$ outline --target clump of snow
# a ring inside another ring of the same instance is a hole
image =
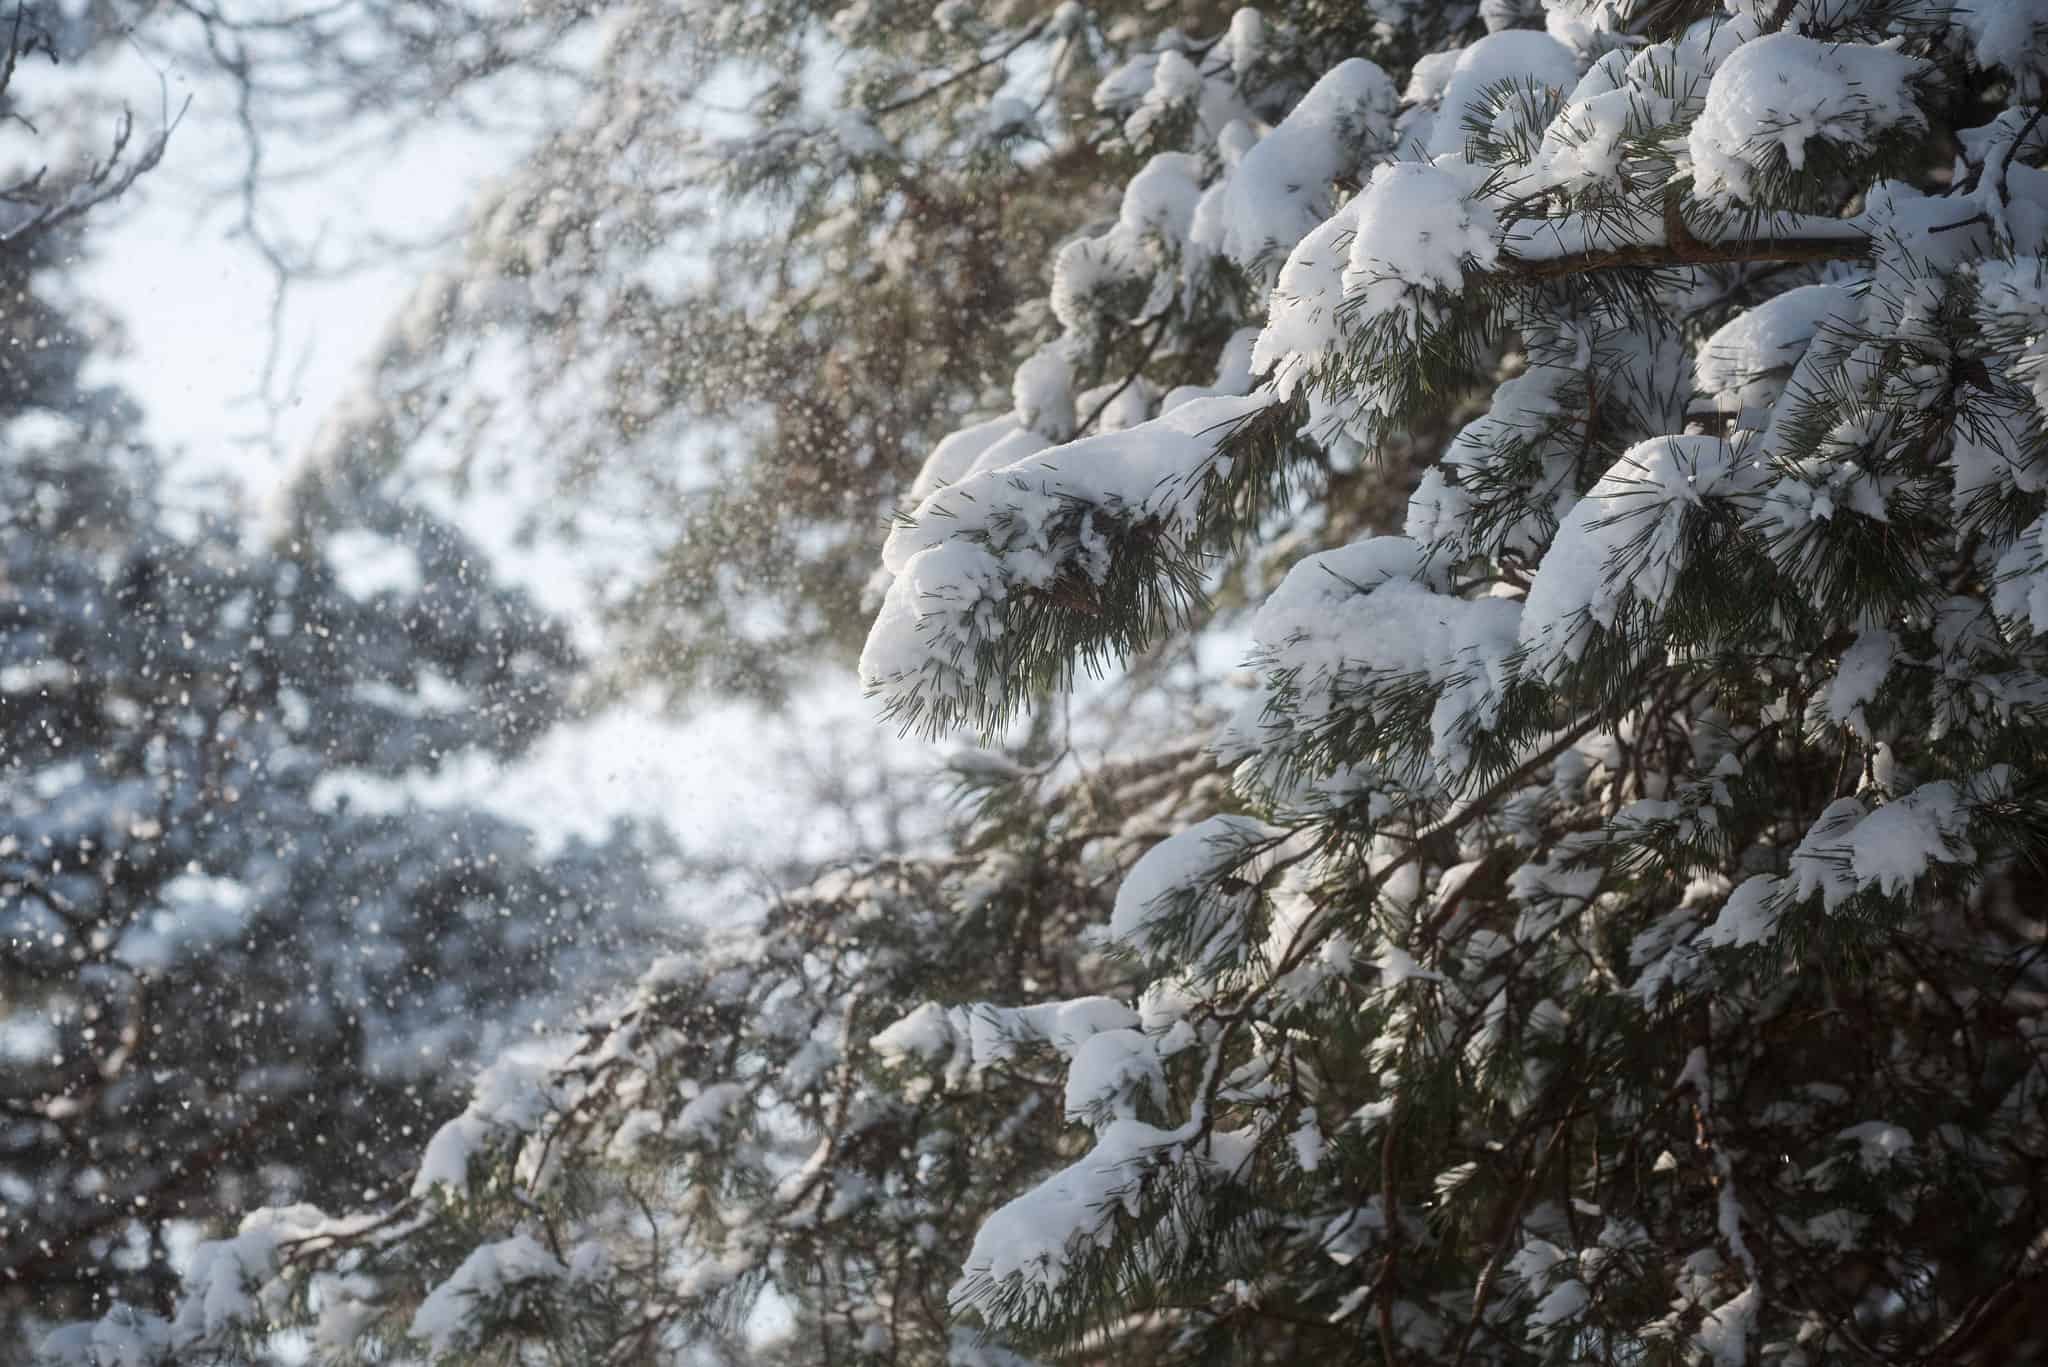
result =
[[[253,1222],[231,1238],[202,1242],[193,1250],[185,1275],[188,1294],[181,1302],[172,1330],[174,1340],[186,1344],[205,1341],[232,1329],[257,1315],[257,1295],[276,1273],[280,1230],[265,1224]]]
[[[1563,110],[1551,120],[1531,167],[1530,188],[1580,194],[1622,187],[1627,138],[1659,115],[1669,116],[1673,102],[1630,80],[1627,54],[1612,52],[1593,65],[1574,87]]]
[[[470,1103],[463,1113],[442,1126],[428,1143],[422,1155],[412,1188],[414,1196],[425,1196],[441,1185],[460,1192],[468,1186],[472,1160],[488,1143],[514,1141],[535,1131],[556,1104],[553,1085],[556,1066],[571,1046],[565,1042],[506,1053],[479,1073]]]
[[[1783,393],[1792,370],[1816,335],[1826,328],[1847,328],[1860,319],[1861,307],[1854,290],[1838,283],[1793,287],[1739,314],[1717,330],[1700,348],[1695,369],[1697,385],[1719,412],[1735,417],[1739,426],[1756,428]]]
[[[1695,1341],[1716,1367],[1742,1367],[1749,1359],[1748,1343],[1761,1307],[1761,1292],[1753,1282],[1737,1295],[1717,1306],[1707,1314],[1695,1336]]]
[[[1065,1091],[1065,1113],[1068,1120],[1100,1126],[1115,1120],[1134,1118],[1140,1094],[1156,1107],[1164,1106],[1167,1094],[1164,1068],[1154,1041],[1139,1029],[1121,1028],[1092,1034],[1075,1050],[1069,1066]]]
[[[978,638],[986,640],[1000,635],[999,608],[1009,591],[1000,558],[979,546],[955,542],[929,547],[908,558],[889,585],[859,662],[862,681],[870,690],[893,686],[902,697],[924,692],[943,702],[967,699],[980,674],[964,656]]]
[[[1017,1007],[1002,1007],[984,1003],[969,1010],[974,1064],[977,1068],[1012,1058],[1019,1043],[1041,1043],[1051,1045],[1062,1057],[1071,1058],[1088,1039],[1101,1032],[1136,1028],[1141,1022],[1133,1008],[1112,998],[1096,996]]]
[[[1086,422],[1092,418],[1090,430],[1100,433],[1120,432],[1139,425],[1155,414],[1156,389],[1147,381],[1139,377],[1106,383],[1084,391],[1076,397],[1076,406]]]
[[[1191,545],[1206,483],[1229,468],[1221,445],[1238,422],[1274,402],[1270,391],[1245,396],[1196,400],[1135,427],[1057,446],[1000,469],[982,470],[927,497],[884,544],[883,564],[893,577],[862,654],[860,672],[866,687],[900,705],[958,703],[991,682],[977,650],[1002,635],[1002,609],[1014,593],[1049,590],[1062,581],[1101,585],[1110,574],[1110,528],[1144,526],[1165,554]]]
[[[1345,298],[1366,316],[1395,315],[1406,317],[1408,335],[1416,336],[1420,322],[1435,320],[1434,297],[1459,292],[1467,269],[1486,270],[1497,264],[1500,228],[1491,208],[1475,194],[1474,178],[1456,169],[1417,162],[1394,162],[1380,167],[1363,193],[1342,283]]]
[[[1982,66],[2002,68],[2014,79],[2016,99],[2037,103],[2048,90],[2048,15],[2035,0],[1972,0],[1946,12],[1944,18],[1968,33],[1975,58]]]
[[[1018,459],[1052,444],[1022,425],[1013,413],[960,428],[942,439],[933,449],[911,485],[909,496],[913,504],[920,502],[934,492],[956,482],[977,466],[984,454],[1019,437],[1025,438],[1024,449],[1012,449],[1009,459]]]
[[[927,1002],[874,1036],[869,1043],[884,1059],[894,1061],[913,1058],[929,1063],[945,1056],[953,1047],[954,1033],[945,1008],[934,1002]]]
[[[1181,152],[1164,152],[1152,157],[1125,188],[1117,221],[1104,233],[1071,241],[1055,257],[1050,302],[1054,316],[1071,335],[1087,336],[1099,328],[1105,313],[1102,300],[1120,297],[1135,282],[1144,294],[1135,309],[1123,308],[1107,314],[1118,322],[1133,322],[1151,318],[1172,303],[1195,267],[1202,249],[1191,241],[1196,211],[1203,199],[1201,158]]]
[[[1011,96],[998,96],[990,101],[984,112],[983,132],[986,136],[995,137],[1028,136],[1038,131],[1037,115],[1029,103]]]
[[[670,1132],[680,1138],[706,1140],[713,1138],[722,1126],[734,1105],[746,1098],[748,1089],[743,1083],[723,1082],[705,1087],[685,1104],[670,1126]]]
[[[1584,441],[1583,419],[1591,403],[1611,413],[1630,412],[1647,431],[1675,431],[1684,421],[1678,406],[1657,396],[1678,394],[1686,355],[1674,339],[1652,340],[1585,322],[1563,320],[1551,327],[1523,326],[1528,369],[1498,385],[1486,411],[1461,428],[1411,498],[1407,532],[1453,563],[1475,554],[1493,557],[1508,552],[1533,561],[1547,549],[1557,525],[1577,500]],[[1513,516],[1490,515],[1482,500],[1498,509],[1503,488],[1515,490]]]
[[[1410,99],[1441,82],[1427,148],[1432,155],[1459,154],[1465,149],[1468,122],[1491,123],[1490,102],[1507,87],[1570,91],[1579,80],[1578,60],[1570,48],[1545,32],[1524,29],[1508,29],[1491,33],[1455,54],[1447,70],[1432,69],[1425,76],[1422,62],[1417,64],[1416,79],[1424,83],[1420,90],[1411,85]]]
[[[1987,260],[1975,263],[1974,271],[1979,287],[1975,312],[1989,336],[1996,340],[2011,372],[2030,387],[2038,411],[2048,418],[2048,260],[2038,255],[2021,255],[2009,260]]]
[[[1267,320],[1252,357],[1255,373],[1271,372],[1278,396],[1289,399],[1306,386],[1310,400],[1309,433],[1326,443],[1366,414],[1395,412],[1402,393],[1399,383],[1347,382],[1342,399],[1333,398],[1314,382],[1331,362],[1343,358],[1356,338],[1375,325],[1412,341],[1444,315],[1448,299],[1464,288],[1465,271],[1490,269],[1499,259],[1499,225],[1491,208],[1477,194],[1474,174],[1457,163],[1393,162],[1378,167],[1365,189],[1297,244],[1280,273],[1270,301]]]
[[[1915,1146],[1910,1132],[1898,1126],[1883,1121],[1869,1121],[1845,1128],[1836,1135],[1837,1139],[1857,1143],[1859,1163],[1872,1172],[1884,1171]]]
[[[2048,488],[2048,455],[2022,435],[2024,423],[2014,415],[1994,414],[1955,432],[1948,460],[1953,477],[1951,505],[1959,519],[1971,516],[1980,506],[1979,500],[1998,497],[2015,492],[2033,494]]]
[[[1332,212],[1332,183],[1390,150],[1397,95],[1390,79],[1375,63],[1354,57],[1329,70],[1296,105],[1281,124],[1246,152],[1225,183],[1213,245],[1247,270],[1277,254],[1284,255]]]
[[[1996,569],[1992,599],[1993,610],[2019,631],[2040,634],[2048,631],[2048,513],[2028,524],[1999,559]]]
[[[1316,1173],[1327,1159],[1328,1141],[1322,1132],[1315,1112],[1311,1109],[1306,1111],[1300,1123],[1289,1135],[1289,1144],[1297,1166],[1305,1173]]]
[[[1011,1007],[987,1003],[947,1007],[927,1002],[876,1034],[869,1043],[884,1060],[897,1063],[913,1060],[929,1065],[950,1059],[949,1078],[957,1084],[974,1071],[1013,1059],[1022,1045],[1040,1044],[1052,1047],[1062,1058],[1071,1059],[1092,1038],[1102,1033],[1138,1029],[1143,1023],[1138,1013],[1121,1001],[1097,996]]]
[[[1857,884],[1849,868],[1846,853],[1846,838],[1867,811],[1862,801],[1853,797],[1838,798],[1825,807],[1791,855],[1786,881],[1794,901],[1802,902],[1819,893],[1825,910],[1832,910],[1857,892]]]
[[[1567,1266],[1572,1255],[1551,1241],[1532,1235],[1525,1239],[1517,1253],[1506,1262],[1507,1270],[1531,1288],[1540,1290],[1549,1286],[1558,1270]]]
[[[166,882],[160,892],[162,905],[139,916],[121,935],[112,956],[145,977],[161,974],[182,961],[191,962],[214,946],[244,932],[254,900],[249,887],[237,881],[188,872]]]
[[[1584,1283],[1575,1279],[1562,1281],[1548,1292],[1537,1304],[1529,1316],[1527,1322],[1532,1332],[1542,1335],[1558,1332],[1577,1320],[1591,1304],[1591,1293]]]
[[[1530,654],[1530,669],[1552,680],[1583,656],[1595,628],[1612,629],[1631,600],[1657,612],[1665,607],[1687,562],[1683,534],[1686,516],[1710,499],[1741,500],[1756,491],[1762,473],[1731,444],[1707,435],[1656,437],[1630,448],[1578,503],[1560,527],[1529,588],[1520,635]]]
[[[1059,347],[1055,345],[1043,348],[1021,363],[1014,372],[1013,385],[1014,416],[1019,427],[1032,431],[1052,442],[1067,440],[1073,433],[1076,418],[1071,365]]]
[[[1614,5],[1576,5],[1569,16],[1554,7],[1547,18],[1551,32],[1579,52],[1598,55],[1546,129],[1530,168],[1528,188],[1606,197],[1609,215],[1618,214],[1642,240],[1661,241],[1661,224],[1636,212],[1644,196],[1658,192],[1669,173],[1667,129],[1690,124],[1698,115],[1711,79],[1723,60],[1762,32],[1762,22],[1745,14],[1726,21],[1719,16],[1695,23],[1674,38],[1632,50],[1605,26],[1615,21]],[[1569,219],[1544,219],[1547,229],[1566,238],[1603,236],[1607,230],[1602,222]]]
[[[1968,811],[1957,785],[1943,781],[1925,784],[1870,811],[1858,797],[1839,798],[1826,807],[1793,853],[1788,878],[1796,902],[1819,894],[1830,912],[1855,894],[1874,888],[1890,897],[1908,892],[1936,863],[1959,864],[1975,860],[1975,852],[1967,839]]]
[[[1930,863],[1969,863],[1976,857],[1966,838],[1967,818],[1958,789],[1950,782],[1927,783],[1877,808],[1858,823],[1848,840],[1851,869],[1860,887],[1874,886],[1887,895],[1902,895],[1927,873]]]
[[[882,560],[889,570],[902,575],[916,556],[970,539],[1005,557],[1004,569],[1025,584],[1042,588],[1074,561],[1099,583],[1108,565],[1088,554],[1087,538],[1057,545],[1053,530],[1078,503],[1122,514],[1130,520],[1157,519],[1167,536],[1184,540],[1193,527],[1201,481],[1224,461],[1218,446],[1233,424],[1272,403],[1271,394],[1195,401],[1133,429],[1075,441],[1000,469],[984,471],[925,500],[885,543]]]
[[[1256,897],[1254,886],[1271,860],[1253,858],[1263,845],[1268,850],[1284,832],[1248,817],[1226,814],[1211,817],[1149,848],[1119,885],[1109,928],[1110,937],[1141,955],[1170,953],[1194,965],[1234,957],[1243,947],[1247,931],[1245,920]],[[1218,886],[1228,877],[1237,880],[1235,892]]]
[[[1308,558],[1291,570],[1254,619],[1252,628],[1262,680],[1218,737],[1217,749],[1231,759],[1278,753],[1289,734],[1312,731],[1348,708],[1370,707],[1370,692],[1381,686],[1422,679],[1441,690],[1431,720],[1431,752],[1443,780],[1454,787],[1465,780],[1470,734],[1493,725],[1510,683],[1521,605],[1505,599],[1463,599],[1442,592],[1439,573],[1416,542],[1404,537],[1378,537]]]
[[[1158,50],[1135,54],[1110,71],[1097,85],[1092,96],[1093,107],[1104,114],[1127,112],[1151,90],[1160,58]]]
[[[1322,398],[1321,387],[1310,384],[1319,371],[1341,354],[1350,336],[1343,281],[1365,196],[1351,198],[1334,214],[1297,243],[1282,268],[1270,298],[1267,317],[1252,354],[1253,373],[1273,372],[1271,382],[1279,398],[1290,399],[1306,388],[1312,407],[1311,430],[1342,427],[1346,410],[1313,408]]]
[[[978,1229],[963,1272],[948,1294],[955,1313],[975,1312],[991,1325],[1004,1323],[1006,1308],[1060,1294],[1071,1263],[1105,1241],[1119,1213],[1137,1216],[1148,1178],[1160,1181],[1176,1168],[1189,1175],[1232,1168],[1227,1135],[1215,1133],[1207,1144],[1197,1145],[1198,1125],[1193,1122],[1169,1131],[1132,1119],[1118,1118],[1105,1125],[1088,1154],[993,1212]],[[1154,1237],[1173,1238],[1171,1225],[1162,1225]]]
[[[160,1317],[119,1305],[102,1319],[64,1325],[45,1336],[36,1348],[36,1361],[52,1367],[155,1367],[166,1360],[170,1349],[169,1326]]]
[[[650,1108],[641,1107],[629,1111],[615,1129],[606,1149],[607,1156],[619,1162],[631,1162],[642,1147],[660,1135],[665,1127],[661,1113]]]
[[[1888,134],[1922,130],[1927,124],[1912,87],[1931,70],[1928,63],[1889,46],[1829,43],[1781,31],[1741,45],[1715,72],[1701,113],[1688,134],[1697,195],[1730,195],[1749,202],[1758,199],[1758,174],[1805,167],[1809,141],[1817,139],[1850,147],[1866,147]]]
[[[403,594],[418,593],[423,583],[417,550],[412,547],[361,528],[342,528],[326,535],[324,548],[339,583],[350,595],[367,600],[387,590]]]
[[[1150,85],[1124,123],[1125,136],[1134,144],[1142,146],[1148,142],[1155,127],[1186,117],[1197,117],[1206,88],[1200,70],[1181,52],[1169,49],[1158,54]]]
[[[1778,879],[1769,875],[1756,875],[1746,880],[1731,893],[1714,922],[1701,932],[1699,941],[1702,945],[1743,947],[1763,942],[1775,934],[1778,918],[1776,903],[1780,884]]]
[[[1890,631],[1880,628],[1864,630],[1841,656],[1836,673],[1820,699],[1828,721],[1847,726],[1866,740],[1870,737],[1869,725],[1863,713],[1864,706],[1874,700],[1890,671],[1898,653],[1897,640]]]
[[[410,1324],[409,1335],[427,1345],[430,1355],[437,1358],[474,1345],[484,1330],[477,1317],[480,1301],[505,1304],[568,1279],[568,1269],[531,1235],[519,1234],[503,1240],[482,1244],[471,1252],[448,1279],[440,1284],[421,1302]]]

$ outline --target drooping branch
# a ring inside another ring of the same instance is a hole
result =
[[[189,97],[175,116],[167,116],[161,128],[132,160],[123,161],[134,131],[132,115],[123,111],[107,158],[88,167],[74,187],[57,199],[41,204],[26,218],[0,233],[0,250],[18,250],[34,240],[78,218],[97,206],[118,198],[161,161],[170,137],[190,103]],[[25,181],[9,188],[7,199],[17,203],[29,202],[29,194],[41,185],[45,172],[40,170]]]

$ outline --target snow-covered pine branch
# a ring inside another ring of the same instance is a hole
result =
[[[1608,1217],[1602,1154],[1564,1206],[1484,1190],[1486,1170],[1544,1180],[1551,1125],[1569,1134],[1587,1103],[1653,1131],[1676,1097],[1705,1116],[1726,1073],[1804,1086],[1755,1050],[1800,993],[1751,982],[1761,945],[1782,964],[1895,951],[1910,983],[1932,958],[1967,980],[2022,951],[2011,930],[1964,931],[2034,845],[2015,760],[2033,752],[2047,697],[2029,617],[2043,428],[2036,329],[2012,320],[2048,227],[2048,179],[2003,151],[2039,124],[2019,100],[2042,37],[2020,12],[1959,22],[1942,6],[1736,8],[1663,32],[1625,6],[1550,4],[1543,32],[1487,10],[1491,32],[1413,62],[1392,136],[1353,142],[1346,167],[1290,136],[1349,75],[1334,69],[1287,121],[1194,126],[1192,147],[1222,167],[1195,216],[1224,244],[1273,244],[1275,219],[1238,202],[1243,168],[1299,157],[1290,185],[1340,185],[1330,213],[1275,260],[1225,248],[1273,287],[1250,378],[1330,462],[1360,460],[1503,369],[1491,404],[1456,435],[1412,498],[1407,532],[1305,557],[1252,622],[1258,685],[1215,739],[1253,812],[1323,828],[1270,875],[1196,837],[1177,882],[1145,881],[1185,961],[1157,967],[1177,1006],[1152,1027],[1210,1060],[1164,1120],[1122,1130],[989,1223],[964,1298],[993,1330],[1055,1335],[1100,1298],[1157,1305],[1182,1256],[1146,1224],[1209,1220],[1212,1287],[1230,1286],[1233,1230],[1318,1228],[1287,1162],[1303,1099],[1334,1088],[1303,1053],[1338,1014],[1378,1023],[1343,1075],[1360,1161],[1382,1150],[1368,1274],[1327,1313],[1378,1319],[1360,1346],[1395,1361],[1492,1358],[1512,1343],[1742,1359],[1953,1335],[1968,1302],[1879,1310],[1877,1277],[1858,1300],[1764,1268],[1758,1245],[1810,1258],[1811,1236],[1783,1226],[1784,1180],[1735,1158],[1800,1115],[1816,1162],[1815,1104],[1717,1118],[1700,1151],[1719,1202],[1686,1255],[1684,1202],[1633,1196]],[[977,548],[983,574],[938,585],[889,560],[897,579],[870,641],[868,680],[895,701],[955,690],[944,711],[990,727],[1009,715],[981,704],[1157,637],[1049,596],[1079,636],[1011,627],[1011,596],[1043,593],[1042,541],[990,539],[978,515],[955,528],[940,486],[891,540],[936,561]],[[1066,507],[1117,506],[1167,408],[1111,448],[1055,447],[960,486],[964,496],[1050,465]],[[1228,1168],[1268,1197],[1188,1190],[1125,1234],[1106,1212],[1226,1132],[1247,1149]],[[1446,1212],[1461,1208],[1556,1255],[1444,1263]],[[1400,1191],[1430,1154],[1469,1152],[1490,1132],[1484,1156],[1438,1175],[1429,1227],[1394,1218]],[[1315,1277],[1270,1246],[1249,1300],[1313,1306]],[[1691,1002],[1703,1047],[1660,1070],[1643,1045],[1676,1002]],[[1160,60],[1187,106],[1225,109],[1236,71]],[[2005,1123],[2007,1181],[2038,1178],[2041,1123]],[[1088,579],[1162,574],[1144,549],[1104,541]],[[1943,167],[1928,142],[1973,79],[1981,125],[1949,124],[1960,158]],[[1274,1092],[1217,1085],[1218,1072],[1314,1078]],[[1163,255],[1150,299],[1185,290],[1185,251]],[[1218,530],[1243,543],[1272,529],[1269,514]],[[1808,1180],[1823,1204],[1836,1169],[1821,1161]],[[1871,1220],[1817,1211],[1814,1230]],[[1216,1301],[1189,1326],[1232,1318]],[[2026,1048],[2000,1067],[2039,1068]]]

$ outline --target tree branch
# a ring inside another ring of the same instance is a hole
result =
[[[1568,252],[1552,257],[1526,257],[1503,251],[1498,274],[1523,279],[1550,279],[1589,272],[1620,269],[1670,269],[1706,265],[1818,262],[1867,259],[1875,248],[1873,238],[1843,221],[1841,232],[1826,235],[1776,234],[1703,240],[1694,233],[1684,219],[1679,189],[1667,188],[1662,206],[1666,242],[1626,244]]]
[[[876,119],[892,114],[919,103],[946,88],[1008,58],[1039,36],[1051,21],[1049,15],[1028,26],[1009,44],[910,93],[874,109],[869,117]]]
[[[1867,259],[1875,245],[1869,237],[1817,237],[1769,236],[1765,237],[1647,244],[1633,244],[1568,253],[1554,257],[1525,258],[1507,252],[1502,254],[1499,274],[1529,280],[1550,279],[1596,271],[1623,269],[1668,269],[1704,265],[1818,262]]]

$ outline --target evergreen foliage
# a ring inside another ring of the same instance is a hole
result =
[[[1081,35],[1104,77],[1070,119],[1127,160],[1115,217],[1076,222],[1051,259],[1045,307],[975,321],[1021,336],[1009,410],[935,444],[882,551],[887,587],[862,659],[866,686],[905,723],[1029,738],[1020,755],[961,759],[971,799],[951,854],[825,878],[734,941],[658,964],[606,1026],[484,1074],[469,1112],[429,1144],[410,1197],[358,1215],[266,1209],[198,1257],[177,1313],[73,1326],[46,1346],[55,1362],[259,1353],[278,1324],[309,1324],[336,1358],[1016,1362],[1074,1360],[1423,1363],[1992,1364],[2048,1355],[2042,1204],[2048,1193],[2048,984],[2040,957],[2048,471],[2048,24],[2035,6],[1931,0],[1568,0],[1374,4],[1243,10],[1213,29],[1148,31],[1062,4],[1043,30]],[[1055,746],[1045,690],[1189,632],[1213,646],[1237,632],[1249,659],[1227,709],[1175,708],[1116,737],[1128,758],[1096,767]],[[840,42],[945,21],[879,1],[840,12]],[[1408,495],[1401,529],[1353,538],[1376,480]]]

